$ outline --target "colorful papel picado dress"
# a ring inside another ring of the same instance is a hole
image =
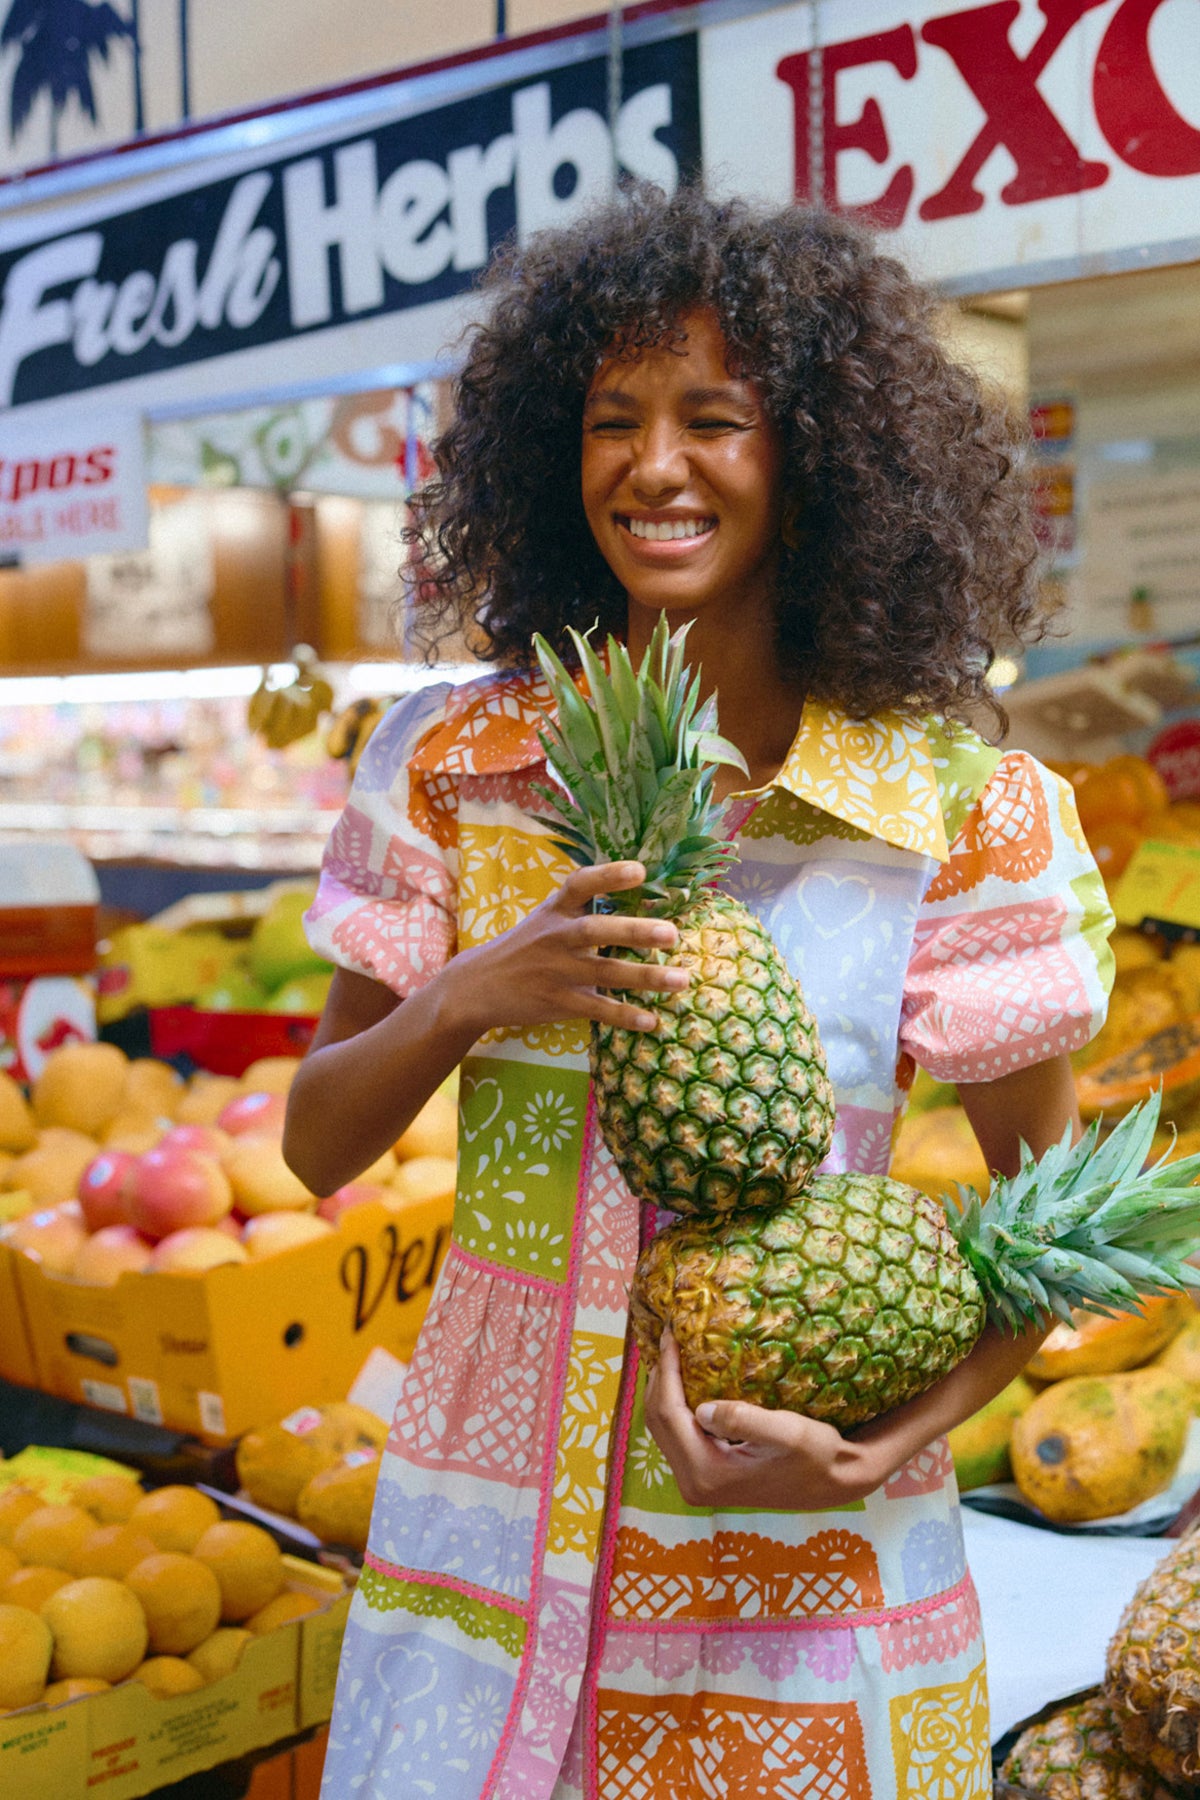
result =
[[[953,1469],[944,1440],[931,1445],[861,1504],[820,1513],[689,1508],[642,1420],[642,1379],[627,1340],[627,1296],[642,1235],[657,1223],[629,1194],[599,1136],[589,1089],[586,1022],[487,1033],[462,1065],[459,1174],[452,1244],[402,1392],[381,1469],[368,1551],[349,1619],[326,1763],[325,1800],[863,1800],[987,1800],[991,1790],[984,1658],[977,1600],[965,1565]],[[825,1045],[839,1113],[828,1168],[886,1171],[896,1116],[916,1063],[943,1080],[983,1082],[1084,1043],[1104,1016],[1110,915],[1065,784],[1022,753],[999,754],[973,735],[891,715],[862,724],[810,703],[787,761],[771,787],[729,800],[724,818],[742,853],[728,885],[764,919],[802,985]],[[532,784],[546,775],[536,729],[550,697],[537,676],[512,672],[426,690],[397,704],[373,735],[327,852],[308,931],[316,949],[405,996],[433,976],[452,953],[512,927],[569,873]]]

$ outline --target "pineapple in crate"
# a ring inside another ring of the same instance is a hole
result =
[[[1000,1770],[999,1781],[1026,1792],[1048,1796],[1048,1800],[1172,1800],[1173,1792],[1156,1773],[1133,1760],[1121,1741],[1120,1721],[1109,1698],[1101,1692],[1060,1707],[1022,1731]]]
[[[611,638],[607,671],[584,638],[570,634],[591,694],[589,704],[543,638],[534,643],[558,710],[540,736],[558,785],[539,790],[560,819],[558,842],[579,865],[629,859],[646,865],[643,887],[612,897],[612,906],[671,918],[680,930],[677,947],[643,954],[690,971],[689,988],[653,999],[659,1026],[646,1034],[593,1025],[591,1060],[601,1132],[635,1195],[681,1215],[642,1253],[631,1297],[632,1327],[647,1363],[656,1362],[662,1330],[669,1325],[678,1344],[687,1402],[729,1398],[795,1410],[848,1429],[918,1394],[970,1352],[989,1318],[1015,1329],[1077,1306],[1133,1311],[1142,1295],[1200,1286],[1200,1273],[1183,1263],[1200,1230],[1200,1156],[1142,1173],[1154,1127],[1156,1101],[1130,1114],[1102,1145],[1095,1125],[1075,1147],[1067,1136],[1037,1163],[1027,1155],[1016,1178],[997,1181],[986,1203],[968,1189],[960,1212],[895,1179],[858,1174],[814,1175],[832,1139],[833,1101],[817,1031],[794,978],[760,920],[719,886],[735,850],[718,836],[711,792],[716,763],[740,764],[683,661],[686,627],[672,638],[661,618],[639,669]]]

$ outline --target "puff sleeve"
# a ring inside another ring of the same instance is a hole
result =
[[[441,684],[404,697],[391,708],[373,732],[361,758],[348,800],[326,846],[315,901],[304,918],[308,940],[316,952],[342,967],[375,978],[403,998],[423,986],[445,965],[455,946],[457,903],[456,819],[448,786],[408,768],[408,761],[421,742],[444,722],[449,685]]]
[[[901,1010],[900,1048],[937,1079],[952,1082],[984,1082],[1083,1046],[1102,1025],[1114,971],[1107,939],[1114,922],[1104,887],[1079,825],[1069,784],[1022,751],[1003,755],[964,820],[922,903],[914,935]]]

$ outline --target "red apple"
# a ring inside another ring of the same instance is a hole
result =
[[[88,1231],[95,1232],[109,1226],[128,1222],[128,1193],[132,1171],[138,1159],[133,1152],[114,1148],[106,1150],[91,1160],[82,1172],[77,1188],[77,1196]]]
[[[203,1227],[192,1227],[179,1230],[162,1239],[155,1247],[146,1266],[148,1272],[201,1271],[225,1264],[242,1264],[249,1260],[247,1251],[241,1244],[221,1230]]]
[[[234,1195],[219,1161],[197,1150],[160,1145],[139,1157],[130,1179],[127,1221],[145,1235],[156,1241],[189,1227],[212,1227],[231,1210]]]
[[[228,1134],[214,1125],[192,1124],[174,1125],[162,1136],[159,1147],[165,1145],[196,1150],[219,1160],[231,1145]]]
[[[356,1206],[371,1201],[382,1201],[386,1204],[391,1196],[387,1187],[378,1183],[356,1180],[345,1184],[320,1201],[316,1210],[318,1215],[332,1223],[336,1223],[342,1214]]]
[[[262,1091],[242,1093],[222,1108],[217,1120],[218,1126],[232,1136],[257,1135],[282,1136],[287,1101],[284,1095]]]
[[[152,1254],[152,1245],[128,1224],[115,1223],[100,1228],[84,1242],[76,1258],[72,1271],[76,1280],[95,1285],[115,1285],[123,1272],[143,1270]]]

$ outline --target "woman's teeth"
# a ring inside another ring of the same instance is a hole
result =
[[[649,541],[665,541],[690,538],[702,535],[713,528],[715,519],[697,519],[654,522],[633,518],[626,518],[623,522],[634,537]]]

